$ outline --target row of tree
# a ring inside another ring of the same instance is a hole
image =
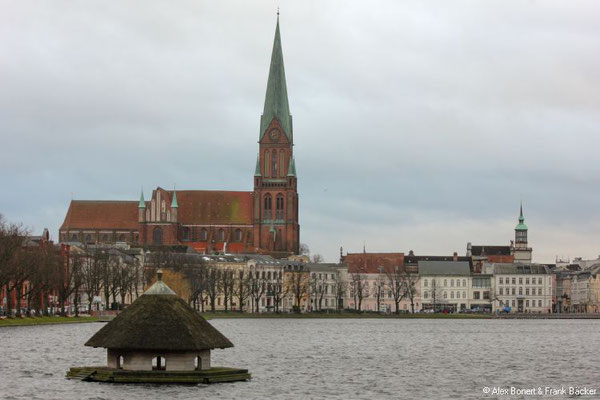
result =
[[[8,223],[0,217],[0,289],[5,288],[6,314],[20,316],[24,313],[31,315],[48,315],[58,309],[61,315],[67,315],[67,305],[71,298],[73,303],[74,313],[78,315],[83,294],[87,294],[87,308],[91,311],[93,298],[98,298],[104,293],[105,307],[109,307],[111,298],[113,307],[124,304],[126,295],[137,296],[139,283],[143,281],[142,269],[135,259],[129,263],[124,263],[122,255],[108,249],[98,248],[75,248],[67,246],[59,246],[43,240],[32,241],[27,232],[21,225]]]
[[[358,270],[351,273],[351,295],[353,298],[356,311],[361,312],[363,299],[371,295],[375,297],[378,313],[386,293],[390,294],[394,301],[396,315],[400,313],[400,303],[405,299],[409,299],[411,306],[411,313],[415,312],[415,306],[414,301],[417,292],[416,285],[418,278],[417,274],[412,274],[403,266],[392,266],[381,268],[374,282],[374,286],[371,290],[368,284],[368,275],[362,271]]]

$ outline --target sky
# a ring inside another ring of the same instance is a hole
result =
[[[513,239],[521,199],[535,262],[554,262],[556,258],[596,258],[600,252],[600,177],[600,2],[596,1],[315,1],[63,1],[43,2],[0,0],[0,212],[8,221],[21,222],[36,234],[48,226],[55,240],[71,199],[137,200],[142,185],[147,193],[158,186],[185,189],[252,190],[257,144],[278,6],[290,108],[294,119],[295,154],[300,198],[301,241],[333,263],[344,252],[374,251],[442,255],[466,252],[466,244],[503,245]]]

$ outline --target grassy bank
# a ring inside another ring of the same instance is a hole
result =
[[[86,316],[73,317],[49,316],[47,317],[34,317],[14,318],[10,318],[0,319],[0,327],[13,326],[39,325],[50,324],[80,323],[89,322],[97,322],[99,318]]]
[[[264,313],[258,314],[253,313],[223,312],[206,312],[201,315],[208,320],[212,319],[235,318],[286,318],[309,319],[361,319],[365,318],[380,319],[487,319],[493,317],[488,314],[431,314],[388,314],[366,313],[359,314],[355,313],[317,313],[295,314],[291,313],[287,314]]]

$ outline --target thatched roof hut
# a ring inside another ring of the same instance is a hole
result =
[[[179,371],[210,368],[210,349],[234,347],[231,342],[171,290],[161,279],[162,274],[159,270],[158,281],[133,303],[111,321],[86,342],[86,346],[108,348],[108,367],[130,370],[175,370]]]

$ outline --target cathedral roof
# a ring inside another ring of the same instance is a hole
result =
[[[194,190],[186,191],[178,190],[177,193],[179,208],[178,220],[183,224],[212,225],[224,224],[222,225],[232,224],[249,225],[253,224],[253,192],[219,191],[212,191]]]
[[[290,114],[285,75],[279,27],[279,18],[277,22],[270,67],[263,113],[261,117],[260,138],[262,138],[273,118],[277,118],[286,135],[291,142],[292,138],[292,118]]]
[[[108,201],[72,200],[69,207],[67,214],[60,230],[87,229],[138,229],[138,201]]]

